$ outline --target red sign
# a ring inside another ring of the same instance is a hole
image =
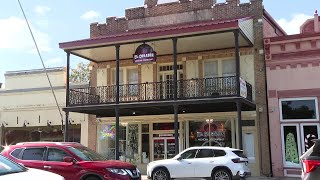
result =
[[[150,45],[146,44],[143,44],[139,46],[138,47],[136,50],[134,55],[133,56],[133,62],[135,63],[152,62],[156,61],[156,52],[154,52],[152,47]]]

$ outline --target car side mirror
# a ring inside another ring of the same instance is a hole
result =
[[[180,155],[177,159],[179,161],[181,161],[183,159]]]
[[[67,156],[63,158],[64,163],[65,162],[74,163],[74,158],[70,157],[71,156]]]

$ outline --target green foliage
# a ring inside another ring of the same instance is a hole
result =
[[[89,64],[87,64],[80,62],[75,69],[71,69],[70,81],[73,83],[81,84],[85,84],[89,83],[90,77]]]

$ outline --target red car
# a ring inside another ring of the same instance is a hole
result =
[[[20,143],[5,148],[1,153],[3,155],[27,167],[45,170],[61,175],[67,180],[141,180],[141,176],[139,170],[132,164],[120,161],[112,160],[108,160],[99,154],[84,146],[78,143],[42,142],[29,142],[25,143]]]

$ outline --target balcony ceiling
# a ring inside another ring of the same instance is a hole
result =
[[[177,36],[178,40],[177,49],[179,53],[184,53],[231,48],[235,47],[234,30],[239,30],[239,47],[245,47],[252,46],[253,28],[251,19],[243,20],[236,19],[238,20],[231,20],[223,22],[219,21],[219,22],[212,21],[196,25],[180,25],[176,27],[169,27],[162,29],[145,30],[141,32],[130,32],[118,35],[111,36],[63,43],[60,43],[60,48],[70,52],[75,55],[82,57],[95,62],[99,62],[112,61],[116,59],[116,54],[115,45],[120,43],[120,59],[132,59],[134,53],[137,47],[144,42],[153,47],[158,56],[173,54],[173,49],[172,38]]]

